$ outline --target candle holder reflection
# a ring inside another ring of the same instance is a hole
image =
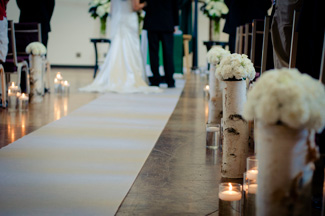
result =
[[[241,214],[241,209],[242,189],[242,185],[237,183],[220,183],[219,186],[219,215],[232,216],[240,216]]]

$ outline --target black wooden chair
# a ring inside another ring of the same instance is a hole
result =
[[[8,52],[6,60],[7,61],[3,63],[4,72],[5,70],[6,75],[9,79],[7,79],[8,83],[10,81],[10,74],[15,73],[17,73],[18,77],[17,78],[17,85],[21,87],[21,86],[25,87],[22,90],[23,92],[30,93],[29,71],[28,62],[22,57],[18,57],[17,55],[16,46],[15,29],[13,21],[9,20],[8,23],[8,37],[9,41],[8,48]],[[26,79],[22,79],[22,72],[24,72],[24,78]],[[24,83],[21,85],[22,80]]]

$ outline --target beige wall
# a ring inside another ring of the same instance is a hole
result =
[[[94,49],[89,40],[94,37],[99,37],[99,21],[91,18],[88,12],[88,4],[89,0],[56,0],[56,3],[51,23],[52,31],[49,35],[48,50],[48,58],[52,64],[59,65],[77,65],[86,66],[94,64]],[[199,15],[198,19],[199,23],[198,30],[198,62],[199,66],[206,66],[206,48],[202,42],[208,40],[208,25],[209,27],[208,19],[199,11]],[[18,23],[19,11],[15,0],[9,1],[7,10],[8,18]],[[220,39],[226,42],[228,37],[226,34],[222,34]],[[100,50],[102,55],[108,47],[104,45]],[[77,53],[81,53],[81,57],[77,57]],[[223,25],[222,23],[221,28],[222,30]]]

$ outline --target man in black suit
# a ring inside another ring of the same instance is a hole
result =
[[[162,41],[163,55],[165,76],[165,80],[169,88],[175,87],[175,81],[173,78],[174,71],[173,52],[173,35],[174,29],[178,24],[178,15],[177,0],[147,0],[147,7],[143,9],[147,12],[144,21],[144,29],[148,30],[149,51],[151,68],[153,75],[151,81],[151,85],[158,86],[163,81],[159,73],[159,41]]]
[[[50,22],[53,12],[55,4],[55,0],[16,0],[18,6],[20,10],[20,13],[19,22],[23,23],[26,22],[36,22],[41,24],[42,42],[45,46],[47,46],[48,38],[48,33],[51,31]]]
[[[223,31],[224,32],[229,34],[229,49],[231,53],[234,53],[235,49],[236,32],[236,28],[244,24],[249,23],[253,21],[253,19],[264,19],[267,14],[267,10],[271,7],[272,3],[271,0],[250,0],[246,1],[238,0],[225,0],[225,3],[229,9],[229,13],[227,14],[226,19],[225,25]]]

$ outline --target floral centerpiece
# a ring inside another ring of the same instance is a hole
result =
[[[245,162],[248,155],[248,147],[249,135],[248,122],[242,117],[245,101],[246,103],[246,90],[247,88],[246,79],[253,80],[255,76],[255,70],[253,65],[247,55],[231,54],[223,58],[216,70],[216,76],[223,80],[226,86],[223,92],[223,146],[222,169],[222,177],[229,178],[241,178],[246,169]]]
[[[209,18],[210,22],[209,36],[209,40],[212,40],[212,27],[215,34],[218,34],[220,30],[220,19],[224,17],[229,11],[228,7],[226,5],[223,0],[205,0],[204,4],[201,8],[201,9],[205,15]]]
[[[209,106],[208,120],[207,124],[221,124],[222,112],[222,96],[223,84],[222,80],[215,76],[215,72],[216,68],[223,58],[231,54],[230,53],[229,51],[224,49],[219,46],[213,46],[208,52],[206,58],[207,56],[207,60],[210,65],[209,76],[209,102],[208,106]]]
[[[285,69],[267,71],[261,76],[254,86],[249,92],[247,102],[244,109],[244,116],[246,120],[256,120],[256,132],[257,154],[259,165],[257,199],[257,215],[311,215],[309,204],[306,200],[311,200],[311,185],[313,173],[314,161],[318,157],[318,152],[314,142],[314,130],[319,132],[324,129],[325,121],[325,88],[320,82],[305,74],[301,74],[297,69]],[[276,178],[276,176],[281,176],[281,178]]]
[[[45,55],[47,53],[47,49],[46,48],[42,43],[38,42],[33,42],[29,44],[28,43],[28,47],[27,45],[25,52],[26,50],[26,53],[34,55]]]
[[[96,19],[98,16],[100,20],[100,31],[101,35],[105,35],[106,31],[106,21],[111,9],[110,0],[92,0],[89,4],[89,12],[94,19]]]
[[[216,70],[216,76],[220,76],[224,80],[229,80],[233,79],[240,80],[248,78],[249,80],[253,80],[254,79],[256,74],[254,66],[250,59],[249,59],[247,55],[243,54],[232,54],[227,56],[221,61],[221,62],[219,66]]]

